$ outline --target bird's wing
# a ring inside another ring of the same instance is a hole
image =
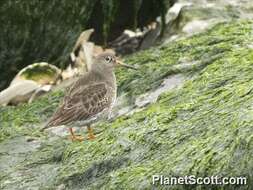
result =
[[[46,128],[49,128],[50,126],[54,126],[67,124],[76,121],[84,120],[88,119],[93,116],[102,111],[106,108],[110,106],[110,101],[107,94],[108,94],[108,89],[106,83],[95,83],[97,84],[82,86],[74,90],[70,89],[68,95],[64,97],[63,103],[54,114],[48,123]]]

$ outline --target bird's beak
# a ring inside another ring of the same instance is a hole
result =
[[[120,66],[121,66],[132,69],[137,70],[139,69],[133,66],[129,65],[128,65],[118,60],[116,60],[116,63]]]

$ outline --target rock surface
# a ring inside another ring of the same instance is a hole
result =
[[[38,97],[43,94],[47,92],[51,89],[52,85],[58,83],[61,79],[61,71],[56,66],[43,62],[39,63],[35,63],[28,66],[22,69],[15,77],[12,81],[9,87],[4,90],[0,92],[0,106],[4,106],[9,104],[13,105],[17,105],[21,103],[27,102],[31,102]]]
[[[169,41],[183,36],[187,36],[202,32],[212,27],[216,24],[226,21],[231,21],[239,18],[244,19],[253,19],[253,5],[251,0],[178,0],[168,11],[166,17],[166,25],[167,25],[164,39],[166,39]]]
[[[101,122],[94,125],[94,129],[97,137],[94,141],[85,141],[81,143],[72,143],[66,138],[39,132],[39,128],[53,112],[61,100],[63,92],[58,90],[30,104],[26,104],[16,107],[0,107],[0,189],[94,189],[162,189],[162,186],[152,186],[152,175],[157,174],[168,176],[183,176],[187,175],[206,176],[244,176],[248,178],[247,185],[241,186],[191,186],[192,189],[251,189],[253,185],[253,137],[252,133],[253,115],[253,92],[252,88],[253,78],[253,51],[251,47],[253,39],[253,22],[240,20],[227,23],[222,23],[203,33],[144,51],[124,58],[125,62],[139,66],[139,72],[119,70],[117,74],[119,90],[119,97],[123,96],[128,106],[135,110],[132,114],[122,115],[109,122]],[[176,74],[183,76],[185,80],[177,88],[169,89],[160,94],[156,102],[150,104],[140,109],[134,105],[137,97],[160,88],[165,79]],[[186,189],[190,186],[178,185],[168,187],[172,189]]]
[[[12,81],[10,85],[11,86],[19,82],[21,82],[25,80],[30,80],[35,82],[39,85],[42,85],[55,84],[60,80],[61,76],[61,70],[55,66],[47,63],[45,62],[41,62],[39,63],[34,63],[30,65],[29,65],[18,72],[18,73]]]
[[[0,92],[0,106],[5,106],[9,104],[16,105],[20,103],[28,102],[36,90],[38,90],[41,86],[37,83],[33,81],[29,80],[25,80],[17,82],[6,89]]]

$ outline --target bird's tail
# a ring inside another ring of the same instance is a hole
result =
[[[50,120],[45,123],[47,124],[44,124],[40,130],[40,132],[42,132],[47,129],[50,128],[55,127],[55,125],[52,125],[51,120]]]

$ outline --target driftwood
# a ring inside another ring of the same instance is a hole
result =
[[[133,53],[139,50],[147,49],[148,48],[153,45],[160,34],[161,30],[160,24],[157,22],[152,22],[152,23],[143,29],[142,31],[138,30],[136,32],[129,30],[125,30],[122,34],[122,35],[117,38],[113,41],[109,43],[109,47],[115,50],[116,53],[122,55]]]

